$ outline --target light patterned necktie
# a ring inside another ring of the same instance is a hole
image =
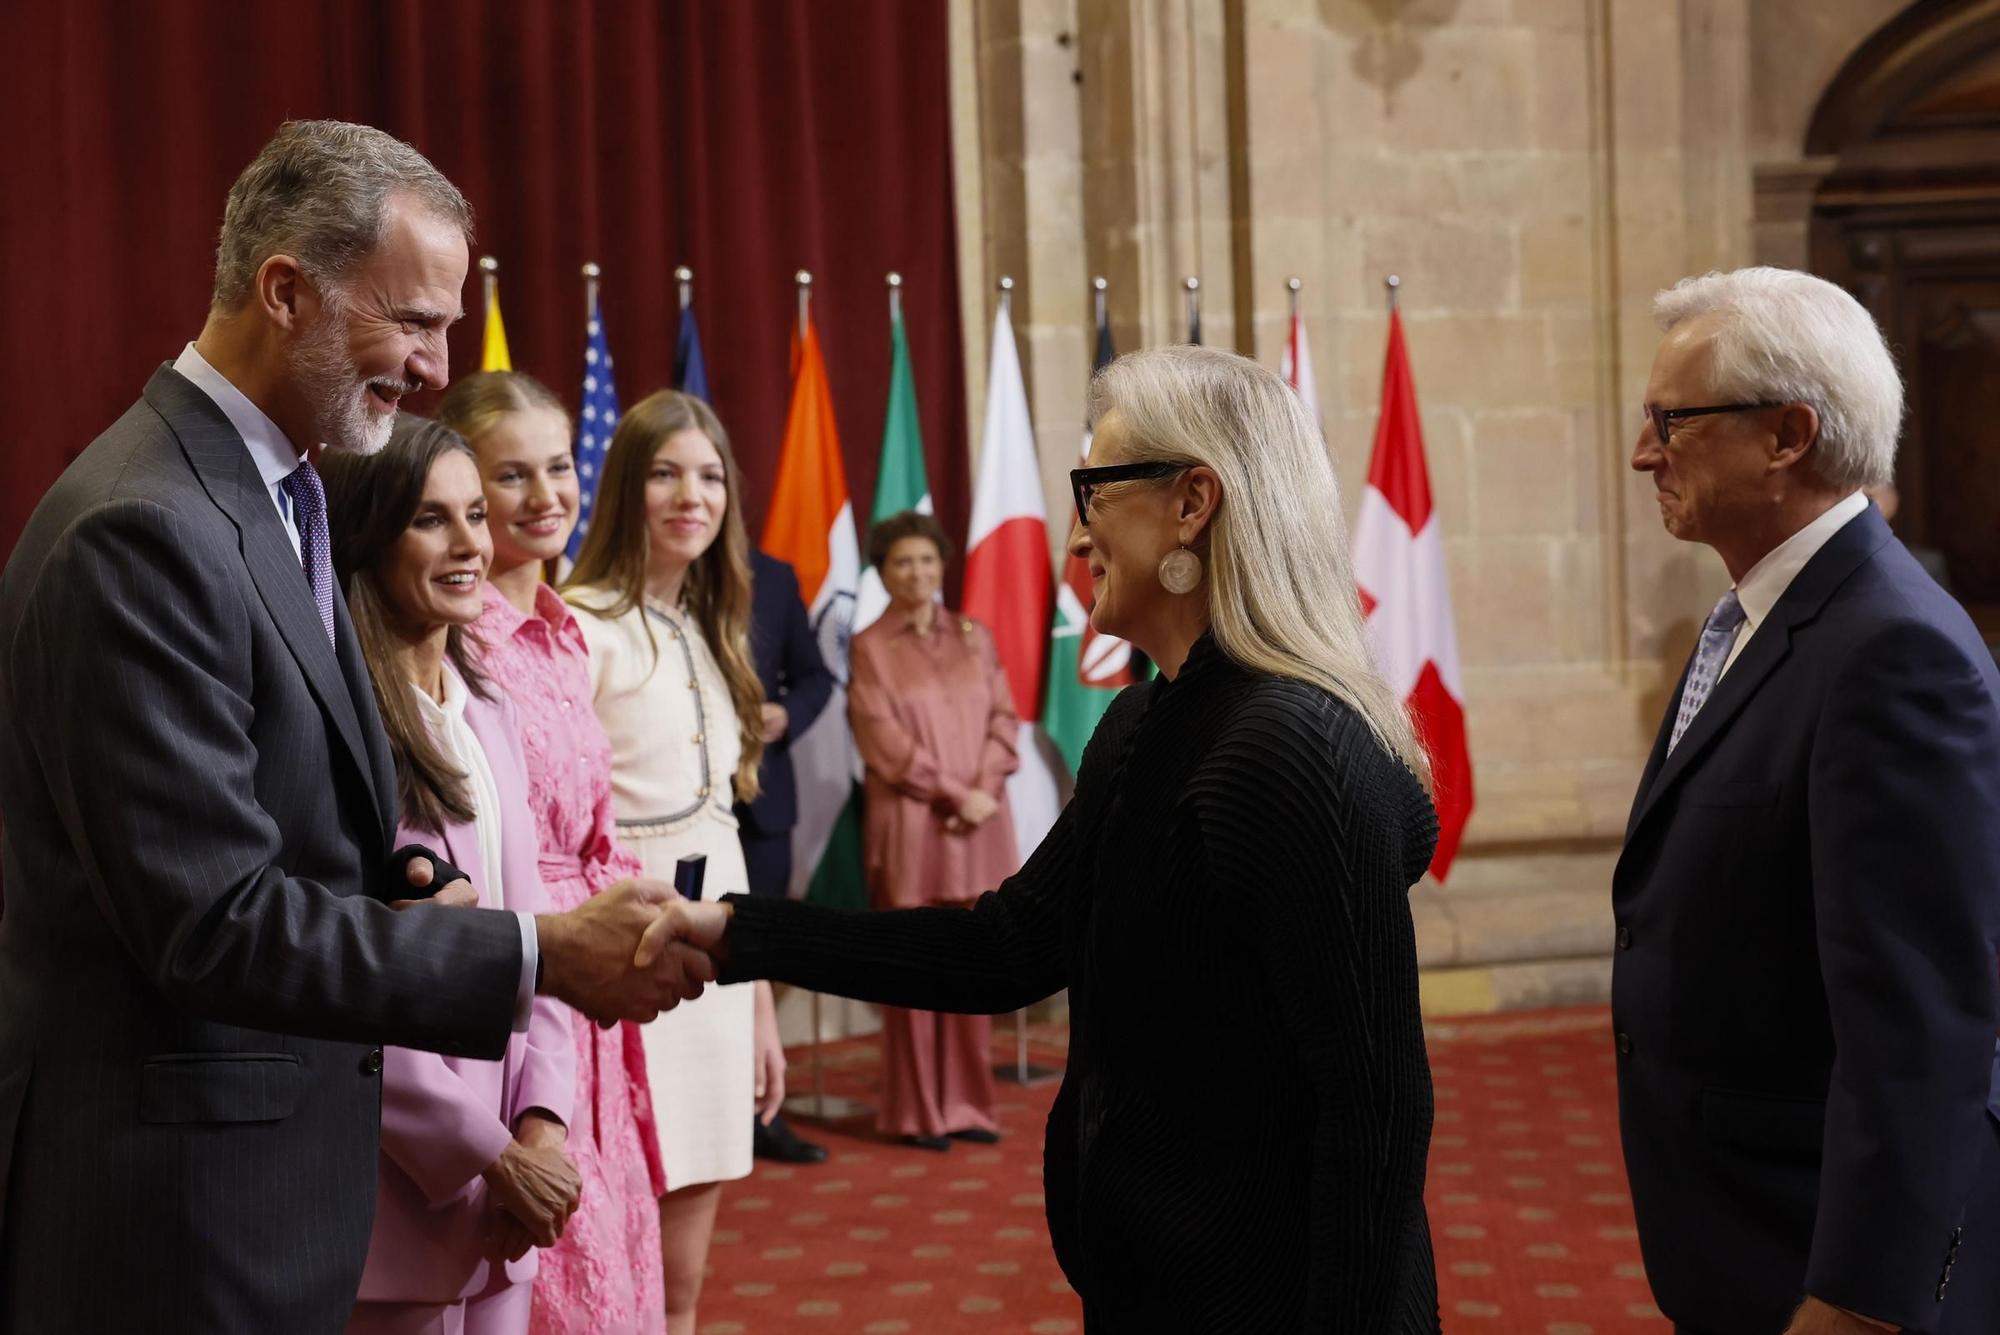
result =
[[[310,461],[306,460],[280,483],[292,500],[300,542],[300,558],[329,641],[334,642],[333,576],[330,557],[326,499],[321,478]]]
[[[1721,673],[1738,629],[1746,618],[1736,592],[1732,589],[1723,595],[1706,620],[1684,689],[1668,749],[1671,753],[1710,695]]]

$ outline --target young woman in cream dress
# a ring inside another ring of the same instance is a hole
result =
[[[565,591],[587,641],[595,708],[612,744],[612,788],[619,841],[640,859],[645,876],[671,881],[678,859],[693,853],[706,856],[705,900],[748,889],[732,803],[755,795],[762,691],[749,653],[750,571],[736,469],[723,428],[705,403],[665,390],[636,404],[620,422],[607,452],[593,521]],[[695,1309],[723,1182],[750,1174],[752,1113],[768,1121],[782,1101],[784,1065],[768,983],[716,988],[644,1026],[643,1038],[668,1189],[660,1208],[669,1335],[696,1331]]]

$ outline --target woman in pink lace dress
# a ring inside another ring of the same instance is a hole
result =
[[[578,517],[579,491],[570,450],[571,422],[551,392],[525,375],[493,371],[457,380],[441,405],[439,417],[471,441],[479,457],[494,553],[483,615],[476,626],[489,679],[509,693],[518,714],[541,845],[541,874],[554,910],[566,910],[615,881],[640,874],[639,863],[613,839],[610,745],[593,711],[586,649],[575,617],[541,577],[543,562],[561,555]],[[572,1015],[577,1054],[576,1095],[567,1148],[583,1181],[582,1199],[557,1246],[544,1251],[533,1292],[533,1335],[664,1335],[665,1323],[658,1199],[666,1190],[639,1032],[629,1022],[608,1030]]]

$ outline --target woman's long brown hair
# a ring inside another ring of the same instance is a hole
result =
[[[381,568],[419,510],[432,469],[441,457],[456,450],[478,463],[469,445],[456,432],[436,422],[406,414],[399,416],[388,446],[374,456],[326,450],[319,463],[328,499],[330,545],[334,568],[343,588],[392,753],[403,820],[427,831],[440,832],[448,821],[465,822],[474,819],[468,775],[449,758],[431,734],[397,660],[397,641],[379,585]],[[447,630],[446,654],[472,693],[490,698],[474,652],[477,640],[456,624]]]
[[[643,606],[650,553],[650,536],[646,513],[646,481],[659,446],[678,431],[699,430],[715,447],[724,467],[727,502],[720,534],[689,567],[683,588],[687,606],[722,669],[736,717],[742,750],[733,785],[738,800],[750,801],[759,791],[757,774],[762,755],[761,707],[766,699],[748,646],[752,598],[748,535],[742,516],[740,475],[725,430],[707,403],[678,391],[664,390],[645,398],[623,415],[608,446],[589,528],[564,590],[588,588],[609,592],[615,601],[594,609],[616,618]]]

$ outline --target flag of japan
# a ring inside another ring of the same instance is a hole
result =
[[[1404,698],[1433,763],[1433,794],[1441,829],[1430,872],[1442,882],[1448,874],[1474,802],[1473,776],[1466,736],[1463,686],[1437,514],[1432,499],[1415,395],[1400,316],[1391,310],[1381,409],[1370,467],[1355,528],[1355,569],[1375,661],[1397,694]]]

